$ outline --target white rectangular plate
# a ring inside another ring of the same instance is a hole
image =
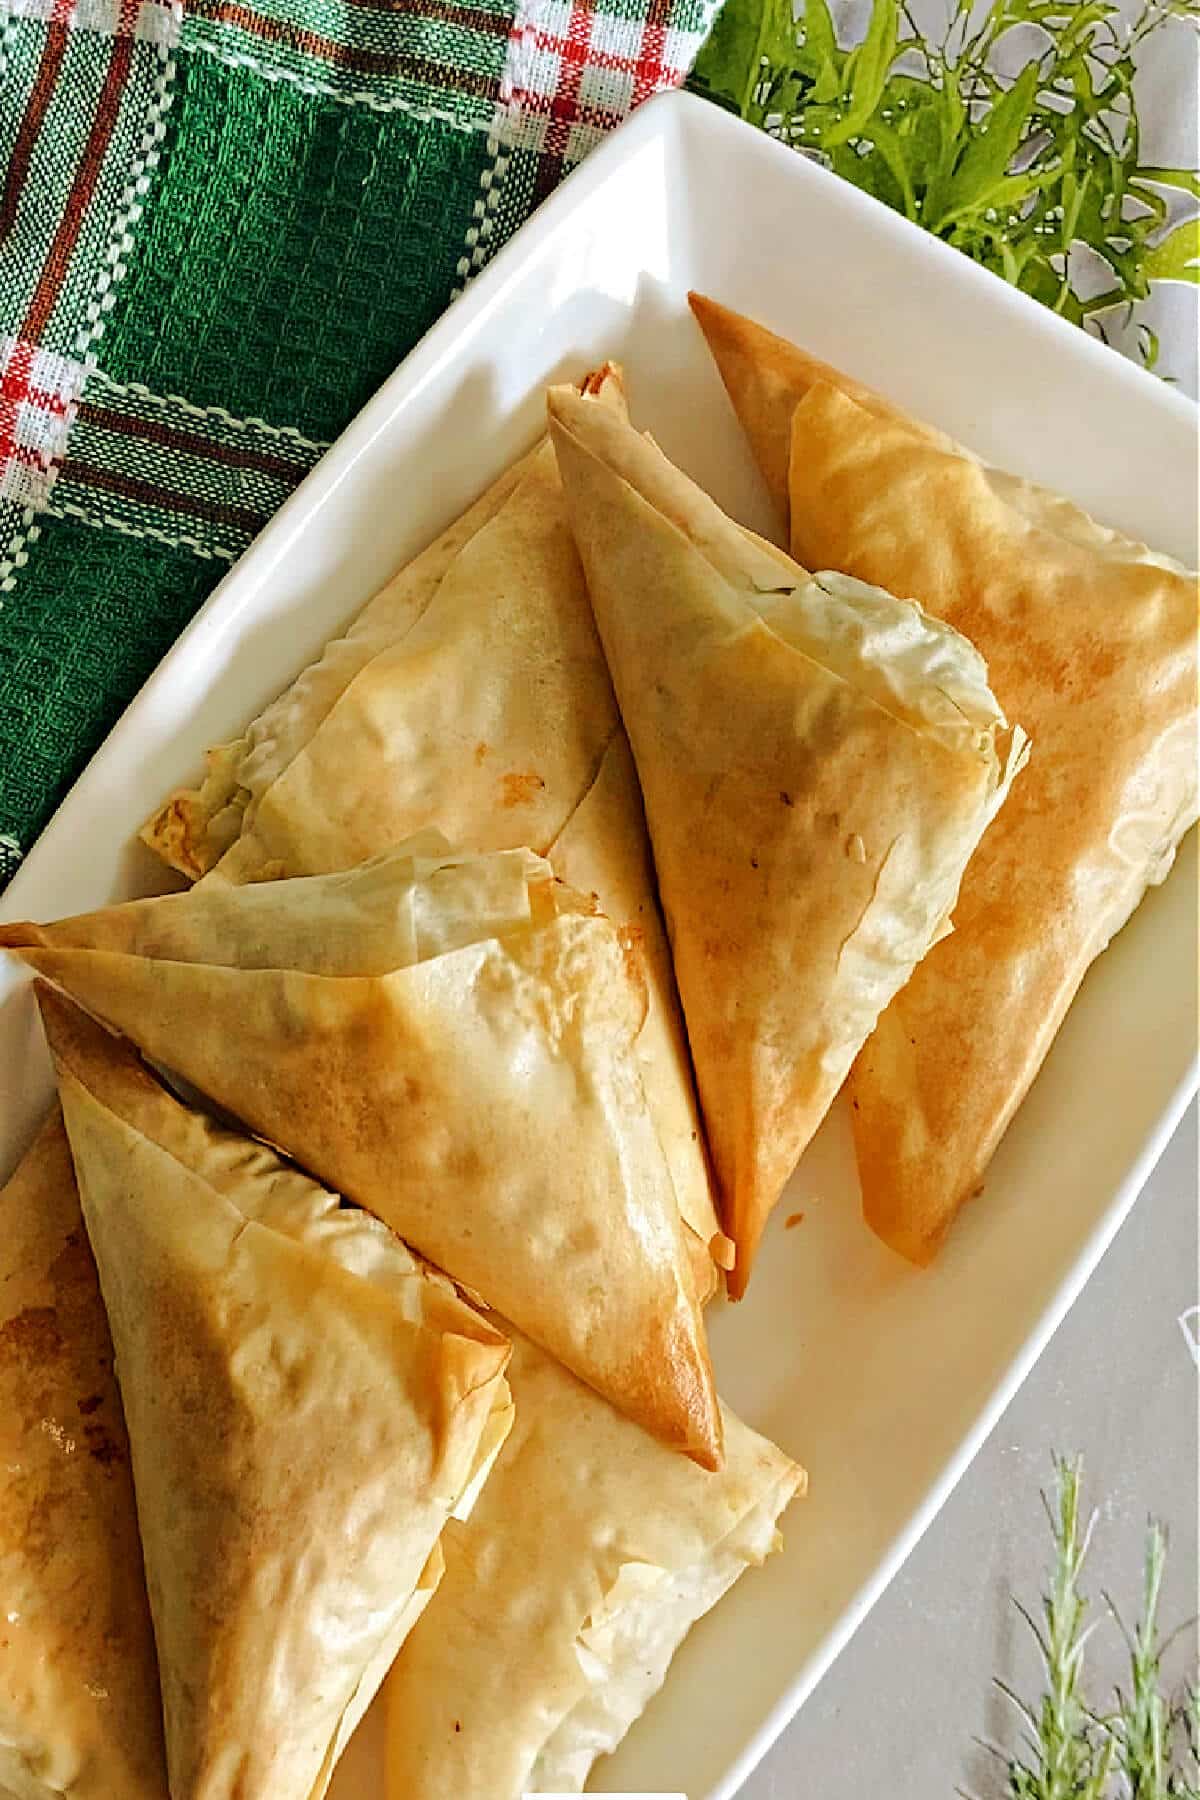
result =
[[[132,834],[171,786],[195,775],[205,746],[237,733],[401,563],[449,521],[540,429],[544,385],[615,355],[627,364],[635,419],[737,516],[764,531],[778,531],[684,296],[691,285],[747,312],[871,383],[998,463],[1064,489],[1102,517],[1185,559],[1196,540],[1196,413],[1188,402],[844,184],[696,99],[673,96],[649,105],[565,184],[388,381],[213,595],[83,774],[0,904],[0,918],[53,917],[166,885]],[[712,1348],[726,1399],[810,1468],[811,1496],[787,1517],[785,1552],[745,1580],[686,1642],[663,1692],[592,1785],[599,1791],[685,1790],[691,1800],[727,1800],[818,1680],[934,1515],[1099,1259],[1174,1127],[1195,1081],[1194,844],[1093,971],[993,1167],[985,1196],[968,1210],[936,1268],[918,1273],[883,1248],[861,1224],[847,1123],[836,1107],[778,1209],[748,1302],[712,1315]],[[50,1083],[24,981],[11,966],[0,970],[0,1177],[8,1173],[46,1100]],[[334,1789],[341,1800],[381,1796],[375,1726],[352,1746]]]

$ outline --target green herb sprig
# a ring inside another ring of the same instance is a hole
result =
[[[1012,1753],[988,1744],[1003,1772],[1003,1793],[1011,1800],[1200,1800],[1200,1687],[1189,1685],[1181,1702],[1173,1703],[1162,1691],[1162,1660],[1171,1640],[1160,1639],[1158,1617],[1167,1546],[1164,1528],[1152,1520],[1147,1531],[1141,1613],[1135,1629],[1127,1629],[1112,1598],[1104,1596],[1107,1611],[1123,1634],[1129,1659],[1129,1689],[1118,1689],[1108,1712],[1094,1710],[1086,1699],[1085,1654],[1089,1639],[1104,1615],[1085,1624],[1089,1604],[1080,1583],[1096,1517],[1081,1522],[1081,1462],[1058,1459],[1055,1464],[1055,1496],[1045,1501],[1054,1541],[1054,1565],[1042,1602],[1040,1623],[1019,1601],[1015,1603],[1035,1637],[1043,1664],[1044,1692],[1037,1706],[1025,1702],[1003,1681],[996,1682],[1023,1722],[1021,1745]]]
[[[1179,206],[1200,198],[1200,172],[1143,163],[1134,81],[1136,53],[1146,38],[1171,19],[1200,24],[1200,0],[1145,0],[1138,17],[1126,22],[1115,0],[952,0],[941,39],[923,34],[904,0],[875,0],[864,40],[851,48],[839,44],[827,0],[805,0],[797,22],[791,0],[728,0],[693,72],[692,87],[827,166],[1079,325],[1103,332],[1099,314],[1146,300],[1152,280],[1200,281],[1200,219],[1179,216]],[[1158,358],[1158,340],[1142,325],[1139,348],[1148,367]]]

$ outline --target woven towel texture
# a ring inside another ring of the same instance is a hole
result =
[[[713,0],[610,0],[608,5],[477,0],[107,0],[10,0],[0,15],[0,788],[0,887],[11,875],[90,754],[212,587],[383,379],[541,199],[633,105],[682,79],[709,24]]]

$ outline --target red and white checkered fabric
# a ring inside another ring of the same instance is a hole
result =
[[[53,483],[53,462],[61,454],[84,380],[84,365],[9,334],[0,333],[0,498],[24,507],[42,505]]]
[[[651,0],[644,6],[599,5],[593,0],[521,0],[513,27],[501,93],[508,110],[502,132],[508,149],[532,151],[567,167],[576,163],[635,106],[659,91],[680,85],[707,32],[715,4],[696,30],[683,30],[669,23],[675,10],[668,0]]]

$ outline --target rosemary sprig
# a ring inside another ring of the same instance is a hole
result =
[[[990,1745],[1003,1770],[1003,1793],[1010,1800],[1200,1800],[1200,1686],[1192,1684],[1175,1707],[1163,1691],[1162,1661],[1172,1639],[1160,1639],[1158,1619],[1167,1548],[1164,1528],[1152,1520],[1147,1531],[1141,1611],[1137,1626],[1129,1630],[1109,1594],[1104,1596],[1107,1610],[1124,1637],[1129,1659],[1128,1691],[1119,1688],[1109,1713],[1096,1712],[1086,1698],[1084,1651],[1102,1616],[1085,1625],[1088,1604],[1080,1583],[1096,1519],[1094,1512],[1081,1524],[1081,1461],[1056,1458],[1054,1500],[1043,1495],[1054,1541],[1054,1563],[1038,1621],[1019,1601],[1015,1602],[1037,1642],[1043,1666],[1044,1692],[1037,1706],[1026,1703],[1002,1680],[996,1685],[1010,1699],[1024,1723],[1021,1746],[1010,1753]]]
[[[729,0],[693,71],[692,86],[827,166],[1072,320],[1102,333],[1101,314],[1146,300],[1152,280],[1200,281],[1200,221],[1179,211],[1200,196],[1200,173],[1143,162],[1134,82],[1136,54],[1146,38],[1172,20],[1200,24],[1200,0],[1147,0],[1129,21],[1114,0],[950,0],[947,25],[940,39],[923,33],[904,0],[874,0],[865,37],[851,48],[839,44],[827,0],[804,0],[796,22],[790,0]],[[1143,326],[1140,348],[1148,365],[1158,356],[1155,335]]]
[[[1166,1549],[1165,1531],[1155,1520],[1148,1527],[1145,1557],[1142,1616],[1134,1631],[1126,1627],[1115,1601],[1106,1593],[1105,1600],[1124,1637],[1130,1660],[1130,1691],[1127,1699],[1118,1689],[1116,1707],[1110,1723],[1111,1737],[1117,1748],[1119,1765],[1129,1785],[1130,1800],[1163,1800],[1168,1793],[1165,1761],[1171,1728],[1171,1712],[1158,1687],[1163,1646],[1159,1643],[1157,1622]]]
[[[1093,1512],[1081,1529],[1079,1508],[1081,1467],[1080,1460],[1056,1460],[1056,1503],[1043,1496],[1055,1543],[1055,1560],[1048,1591],[1042,1598],[1043,1627],[1016,1601],[1037,1642],[1043,1664],[1046,1690],[1037,1712],[1027,1707],[1002,1683],[998,1684],[1020,1709],[1030,1728],[1026,1743],[1027,1757],[1014,1756],[1008,1764],[1008,1791],[1014,1800],[1103,1800],[1117,1749],[1111,1735],[1101,1741],[1083,1697],[1084,1652],[1094,1626],[1083,1626],[1088,1604],[1079,1583],[1097,1517]]]

